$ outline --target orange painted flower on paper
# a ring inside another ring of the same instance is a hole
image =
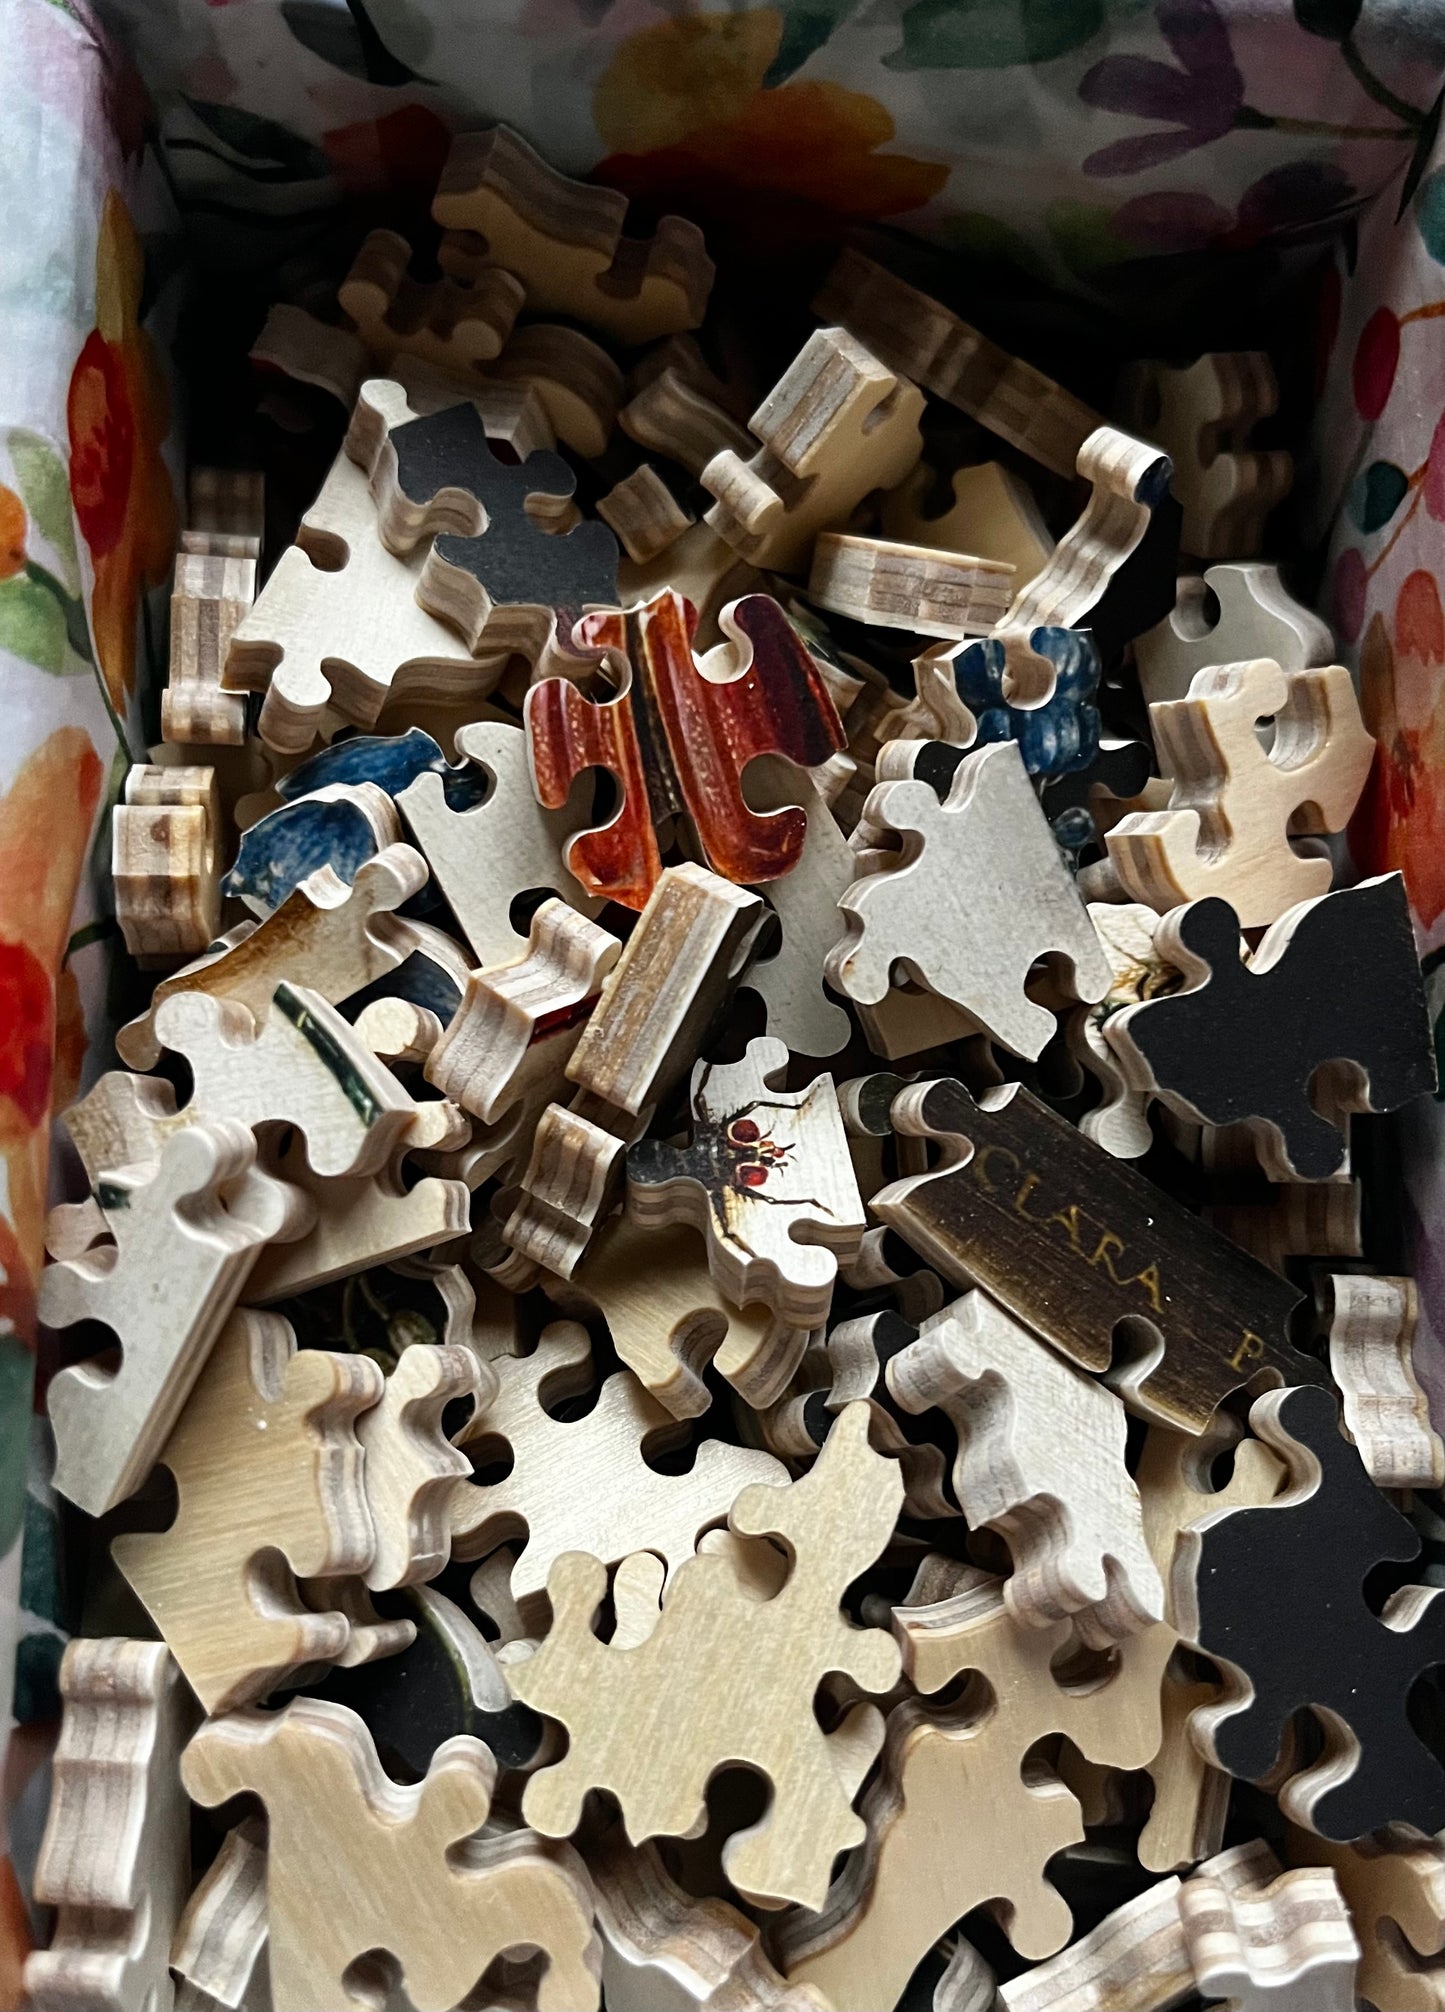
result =
[[[780,249],[838,235],[842,224],[914,212],[939,193],[949,177],[946,165],[879,151],[896,137],[893,118],[875,98],[826,81],[791,81],[769,90],[763,83],[781,42],[784,17],[771,8],[741,13],[687,15],[639,30],[621,43],[594,93],[593,120],[610,153],[595,169],[596,178],[636,196],[677,204],[699,220],[726,233],[731,226],[752,249]]]
[[[0,485],[0,582],[14,577],[22,571],[26,558],[25,542],[27,525],[26,511],[21,499],[7,487]]]
[[[168,401],[158,356],[139,320],[144,254],[124,204],[113,190],[106,196],[96,255],[96,326],[83,346],[72,373],[67,404],[71,458],[70,483],[77,518],[91,555],[94,579],[91,618],[99,664],[112,704],[121,714],[134,683],[136,628],[141,592],[164,581],[176,543],[176,511],[170,480],[159,450],[169,428]]]
[[[1374,768],[1350,826],[1351,851],[1364,872],[1402,871],[1416,916],[1427,930],[1445,913],[1445,676],[1445,616],[1434,575],[1418,568],[1403,581],[1396,599],[1391,633],[1381,612],[1372,616],[1361,647],[1361,703],[1364,722],[1379,744]]]
[[[27,757],[0,799],[0,1160],[3,1164],[4,1202],[23,1264],[20,1274],[7,1264],[8,1311],[23,1339],[33,1337],[33,1286],[41,1264],[50,1124],[56,1089],[58,1006],[66,1021],[61,1072],[69,1089],[78,1078],[84,1035],[76,1020],[77,993],[67,974],[60,975],[76,890],[87,854],[104,775],[102,762],[83,728],[59,727]]]

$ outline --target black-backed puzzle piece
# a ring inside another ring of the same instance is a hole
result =
[[[1136,548],[1108,579],[1101,593],[1085,614],[1076,615],[1074,626],[1090,630],[1105,671],[1119,663],[1126,645],[1162,622],[1175,606],[1183,510],[1169,487],[1173,472],[1171,460],[1162,454],[1136,485],[1135,500],[1150,507],[1150,520]]]
[[[1279,1382],[1319,1381],[1321,1367],[1289,1346],[1287,1321],[1302,1296],[1294,1286],[1213,1230],[1129,1164],[1107,1153],[1020,1085],[1005,1086],[977,1102],[960,1081],[942,1077],[925,1085],[918,1112],[929,1133],[966,1142],[967,1158],[879,1192],[871,1207],[945,1277],[963,1287],[979,1285],[1014,1317],[1088,1371],[1110,1369],[1120,1322],[1131,1339],[1143,1322],[1163,1341],[1162,1355],[1144,1374],[1123,1379],[1130,1400],[1154,1419],[1190,1433],[1200,1433],[1223,1398],[1258,1377]],[[870,1130],[885,1129],[884,1107],[898,1078],[884,1075],[851,1091],[857,1121]]]
[[[1067,852],[1076,855],[1099,841],[1092,800],[1094,788],[1099,787],[1111,797],[1126,801],[1138,796],[1154,773],[1154,756],[1147,742],[1135,739],[1102,741],[1092,761],[1086,766],[1043,780],[1040,800],[1059,844]]]
[[[579,612],[587,604],[617,605],[618,541],[604,523],[589,519],[566,533],[552,534],[541,529],[526,515],[526,498],[538,494],[567,499],[575,493],[576,475],[559,453],[537,449],[520,463],[504,464],[493,452],[474,405],[463,403],[390,429],[398,486],[414,505],[426,505],[443,489],[459,490],[475,498],[486,514],[486,528],[475,537],[449,532],[437,535],[433,547],[439,559],[474,576],[496,605],[539,605]]]
[[[1231,1511],[1200,1534],[1196,1578],[1199,1646],[1244,1673],[1253,1691],[1245,1707],[1215,1724],[1214,1745],[1218,1762],[1234,1775],[1257,1780],[1274,1765],[1288,1720],[1306,1706],[1331,1711],[1348,1726],[1360,1745],[1358,1764],[1348,1778],[1325,1790],[1312,1805],[1311,1825],[1322,1837],[1349,1842],[1392,1821],[1413,1824],[1428,1835],[1445,1825],[1445,1769],[1415,1733],[1406,1709],[1409,1692],[1422,1675],[1445,1662],[1445,1600],[1437,1595],[1411,1628],[1394,1630],[1372,1612],[1362,1591],[1367,1574],[1383,1562],[1411,1563],[1420,1551],[1419,1535],[1369,1479],[1356,1449],[1341,1436],[1335,1400],[1326,1389],[1299,1388],[1278,1399],[1278,1425],[1319,1462],[1319,1481],[1305,1499]]]
[[[382,1761],[416,1779],[424,1778],[435,1750],[446,1740],[462,1733],[479,1738],[489,1747],[501,1768],[525,1766],[537,1755],[543,1735],[542,1721],[532,1709],[508,1697],[506,1684],[479,1629],[455,1604],[430,1587],[377,1597],[377,1609],[415,1621],[416,1641],[400,1653],[349,1669],[335,1668],[309,1693],[347,1705],[366,1722]]]
[[[1206,976],[1182,990],[1142,1004],[1128,1014],[1128,1033],[1161,1090],[1172,1093],[1209,1125],[1259,1120],[1278,1131],[1288,1166],[1300,1180],[1326,1181],[1344,1164],[1348,1136],[1310,1105],[1310,1078],[1320,1065],[1346,1059],[1363,1070],[1369,1109],[1385,1112],[1435,1088],[1435,1066],[1429,1019],[1403,878],[1395,873],[1320,897],[1267,933],[1252,967],[1240,962],[1240,928],[1233,907],[1218,897],[1191,903],[1173,918],[1183,948],[1210,968]]]

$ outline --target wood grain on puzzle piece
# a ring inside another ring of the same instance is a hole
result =
[[[1357,2012],[1356,1984],[1360,1947],[1342,1894],[1332,1869],[1303,1868],[1285,1872],[1265,1889],[1230,1889],[1203,1870],[1182,1886],[1178,1903],[1196,1986],[1226,2012]]]
[[[1181,545],[1184,550],[1204,560],[1252,558],[1260,551],[1267,517],[1289,492],[1294,476],[1293,456],[1281,449],[1259,451],[1248,445],[1255,424],[1276,412],[1280,396],[1273,366],[1265,351],[1206,354],[1182,369],[1151,360],[1137,362],[1126,370],[1123,388],[1126,423],[1167,450],[1174,465],[1173,490],[1182,508]]]
[[[1024,588],[1045,565],[1057,542],[1047,527],[1031,490],[1016,474],[993,461],[955,470],[945,479],[929,467],[919,466],[882,502],[881,523],[885,537],[957,553],[970,553],[1015,567],[1014,592]],[[932,490],[947,487],[951,500],[937,514],[925,514]]]
[[[219,847],[222,841],[222,804],[213,766],[134,764],[127,773],[124,803],[114,806],[111,829],[111,874],[116,916],[129,951],[144,968],[172,968],[179,959],[204,950],[220,928]]]
[[[857,1256],[866,1224],[831,1077],[818,1077],[804,1092],[788,1094],[771,1086],[782,1081],[790,1056],[782,1043],[767,1037],[750,1042],[745,1058],[734,1064],[697,1063],[691,1084],[692,1141],[681,1148],[646,1138],[630,1148],[627,1165],[629,1214],[643,1224],[693,1223],[707,1235],[710,1270],[726,1295],[738,1307],[760,1299],[791,1324],[812,1329],[827,1319],[838,1263]]]
[[[1203,574],[1178,579],[1174,609],[1153,629],[1135,639],[1135,659],[1145,700],[1152,703],[1186,699],[1194,674],[1210,665],[1270,658],[1286,671],[1327,666],[1335,651],[1329,625],[1285,590],[1277,566],[1256,562],[1210,565]],[[1211,622],[1206,609],[1209,595],[1217,604],[1217,618]]]
[[[529,690],[526,707],[529,758],[537,796],[546,807],[560,808],[586,768],[603,767],[617,779],[623,801],[609,825],[571,839],[566,864],[591,892],[639,908],[662,870],[654,828],[660,820],[685,811],[712,870],[743,885],[775,881],[797,864],[806,839],[807,812],[790,805],[764,815],[750,806],[743,792],[744,770],[757,757],[774,753],[811,769],[845,746],[844,732],[817,665],[777,603],[765,596],[748,596],[731,605],[722,623],[729,642],[701,662],[693,653],[697,619],[687,600],[669,590],[624,617],[592,617],[579,625],[578,640],[591,650],[624,652],[632,672],[626,688],[613,700],[593,704],[568,677],[547,678]]]
[[[841,1414],[817,1463],[804,1478],[785,1487],[753,1485],[734,1502],[729,1523],[736,1538],[781,1537],[795,1560],[791,1577],[773,1598],[759,1599],[731,1549],[701,1553],[677,1568],[666,1604],[647,1639],[622,1652],[597,1640],[589,1622],[607,1581],[600,1563],[575,1553],[557,1560],[548,1583],[554,1625],[535,1655],[508,1668],[514,1693],[567,1728],[571,1741],[564,1760],[532,1776],[523,1799],[523,1817],[547,1836],[571,1833],[589,1788],[605,1786],[618,1798],[631,1836],[682,1835],[703,1813],[708,1780],[718,1766],[738,1761],[768,1776],[775,1793],[762,1821],[728,1841],[723,1868],[737,1891],[763,1905],[821,1905],[834,1856],[864,1837],[851,1801],[881,1742],[882,1722],[876,1708],[859,1702],[828,1735],[813,1716],[812,1699],[825,1672],[845,1671],[862,1692],[884,1692],[897,1679],[898,1651],[886,1634],[850,1625],[838,1610],[845,1587],[884,1548],[903,1492],[896,1466],[873,1453],[867,1443],[867,1408],[860,1405]]]
[[[1345,1425],[1372,1480],[1382,1489],[1438,1489],[1445,1481],[1445,1445],[1432,1426],[1428,1398],[1414,1371],[1413,1347],[1418,1315],[1418,1293],[1413,1279],[1352,1274],[1330,1274],[1325,1295],[1331,1375],[1341,1393]]]
[[[1409,1840],[1395,1836],[1367,1838],[1356,1844],[1336,1845],[1292,1827],[1286,1844],[1291,1863],[1330,1866],[1338,1880],[1362,1947],[1358,1981],[1361,1997],[1379,2012],[1440,2012],[1445,2006],[1445,1847],[1437,1840]]]
[[[495,1125],[518,1103],[546,1102],[566,1094],[565,1068],[623,947],[616,938],[556,898],[542,903],[531,919],[526,951],[509,962],[470,973],[458,1011],[430,1053],[426,1065],[427,1080],[487,1125]]]
[[[1027,703],[1048,697],[1047,673],[1031,640],[1037,628],[1088,628],[1104,665],[1114,666],[1133,637],[1155,626],[1173,604],[1178,552],[1178,506],[1169,491],[1170,461],[1150,444],[1102,425],[1079,447],[1078,474],[1092,485],[1082,514],[1060,540],[1046,565],[1017,594],[998,627],[1017,697]]]
[[[854,249],[841,253],[812,306],[822,320],[841,322],[893,369],[906,374],[929,392],[958,407],[1012,445],[1061,476],[1072,478],[1080,445],[1101,422],[1099,415],[1033,366],[1005,352],[949,310]]]
[[[825,2001],[808,1987],[790,1987],[779,1977],[764,1953],[757,1926],[721,1897],[697,1898],[671,1878],[655,1845],[630,1846],[617,1826],[603,1843],[590,1849],[588,1856],[604,1943],[602,1980],[607,2003],[628,2012],[824,2012]]]
[[[862,623],[912,631],[917,634],[956,638],[987,635],[1000,621],[1013,598],[1014,572],[1010,564],[965,553],[941,552],[926,546],[825,531],[815,541],[808,585],[809,597],[826,609]]]
[[[315,503],[303,518],[297,543],[281,555],[259,598],[232,635],[222,677],[227,689],[264,693],[259,723],[262,740],[281,751],[303,752],[312,744],[324,710],[332,706],[357,725],[372,725],[392,691],[465,694],[480,699],[492,688],[503,665],[499,659],[478,660],[468,645],[417,603],[416,594],[425,562],[422,554],[400,559],[382,542],[365,472],[342,449]]]
[[[747,966],[764,913],[761,898],[690,862],[664,870],[603,989],[603,995],[567,1065],[567,1078],[601,1105],[631,1121],[665,1097],[694,1062],[710,1022]]]
[[[1107,1021],[1105,1035],[1135,1088],[1156,1092],[1183,1115],[1213,1125],[1247,1122],[1266,1172],[1275,1180],[1329,1180],[1345,1167],[1351,1110],[1389,1111],[1435,1088],[1437,1070],[1404,881],[1396,873],[1300,903],[1272,924],[1247,964],[1241,956],[1240,921],[1226,900],[1194,902],[1165,916],[1155,937],[1160,953],[1184,973],[1183,989],[1126,1007]]]
[[[290,1671],[310,1663],[333,1661],[346,1652],[353,1630],[341,1612],[312,1613],[298,1599],[291,1572],[304,1579],[361,1572],[374,1554],[374,1534],[365,1496],[355,1421],[382,1393],[382,1371],[366,1357],[296,1349],[290,1327],[280,1316],[240,1309],[227,1323],[162,1453],[175,1479],[179,1503],[175,1522],[163,1532],[126,1532],[113,1540],[113,1556],[168,1643],[192,1688],[209,1712],[225,1711],[264,1694]],[[390,1634],[393,1647],[410,1638],[405,1627]]]
[[[849,1014],[825,992],[827,958],[839,936],[838,900],[852,881],[854,861],[847,840],[822,793],[797,773],[796,766],[781,755],[763,755],[749,767],[744,790],[751,807],[764,812],[800,805],[807,822],[803,848],[791,871],[768,884],[764,897],[779,921],[779,946],[769,954],[767,947],[746,973],[742,987],[761,998],[767,1013],[767,1033],[783,1042],[794,1054],[823,1060],[845,1048],[853,1033]]]
[[[1040,957],[1068,963],[1070,990],[1085,1001],[1103,996],[1109,971],[1077,889],[1048,829],[1015,743],[986,747],[960,760],[943,799],[919,774],[936,750],[949,759],[957,752],[935,742],[892,743],[879,760],[886,777],[871,792],[853,842],[856,853],[884,833],[902,836],[902,849],[868,862],[839,902],[845,933],[825,963],[830,983],[862,1006],[875,1006],[886,997],[896,963],[1015,1052],[1036,1057],[1055,1032],[1054,1015],[1024,994],[1025,979]],[[911,780],[891,780],[890,754],[911,771]]]
[[[677,499],[668,485],[650,464],[645,463],[621,479],[596,502],[597,513],[616,534],[629,561],[646,565],[669,547],[697,520]]]
[[[161,701],[162,736],[166,741],[187,744],[239,746],[245,739],[245,700],[222,689],[221,675],[233,634],[252,606],[256,591],[257,557],[228,556],[184,551],[177,554],[170,605],[169,673]]]
[[[1356,1450],[1343,1438],[1333,1395],[1315,1387],[1271,1392],[1252,1406],[1250,1426],[1289,1466],[1291,1487],[1267,1507],[1230,1510],[1187,1531],[1176,1554],[1172,1592],[1180,1631],[1222,1665],[1228,1686],[1223,1700],[1195,1715],[1194,1736],[1215,1763],[1244,1778],[1259,1779],[1275,1765],[1287,1721],[1298,1710],[1312,1707],[1326,1728],[1325,1754],[1285,1784],[1278,1799],[1289,1820],[1338,1841],[1348,1841],[1395,1821],[1431,1834],[1445,1822],[1445,1772],[1409,1722],[1406,1700],[1418,1677],[1445,1660],[1445,1617],[1436,1588],[1407,1584],[1391,1596],[1378,1617],[1364,1598],[1365,1576],[1386,1559],[1408,1565],[1419,1553],[1419,1535],[1368,1478]],[[1267,1603],[1257,1597],[1260,1583],[1271,1587]]]
[[[510,127],[497,126],[488,131],[455,135],[432,205],[432,217],[446,231],[439,256],[444,269],[470,282],[488,265],[498,265],[522,279],[531,312],[561,312],[608,333],[624,344],[640,344],[699,325],[715,274],[698,227],[680,216],[664,214],[650,240],[623,237],[628,200],[617,191],[568,178],[554,169]]]
[[[39,2012],[120,2012],[170,2004],[169,1958],[173,1933],[188,1891],[190,1867],[189,1810],[179,1782],[179,1756],[196,1715],[175,1663],[163,1644],[110,1638],[75,1638],[66,1644],[58,1678],[63,1710],[47,1818],[34,1873],[35,1901],[57,1910],[50,1947],[32,1952],[23,1964],[24,2002]]]
[[[246,1789],[260,1795],[268,1816],[267,1888],[271,1976],[276,2012],[306,2012],[343,2001],[343,1975],[365,1953],[384,1948],[396,1956],[413,2003],[438,2007],[458,2004],[500,1952],[522,1945],[540,1948],[549,1959],[537,1995],[538,2012],[592,2012],[598,2003],[598,1960],[585,1877],[569,1848],[547,1847],[522,1830],[471,1843],[489,1815],[497,1764],[482,1743],[465,1735],[441,1748],[421,1783],[401,1788],[384,1775],[363,1722],[341,1705],[300,1698],[275,1715],[248,1710],[207,1722],[182,1757],[182,1778],[193,1799],[213,1806]]]
[[[1113,1159],[1021,1086],[1010,1086],[976,1102],[960,1082],[947,1080],[905,1088],[892,1102],[892,1123],[903,1135],[956,1139],[965,1158],[894,1182],[873,1197],[871,1207],[930,1263],[959,1285],[977,1284],[1018,1319],[1087,1370],[1110,1369],[1120,1321],[1142,1322],[1148,1351],[1114,1363],[1111,1381],[1132,1409],[1177,1429],[1199,1433],[1225,1395],[1262,1374],[1285,1380],[1319,1373],[1288,1346],[1285,1327],[1299,1293],[1207,1227],[1126,1163]]]
[[[448,277],[423,283],[411,277],[412,245],[395,231],[379,229],[368,232],[336,294],[339,307],[352,320],[373,361],[386,366],[400,350],[463,376],[476,364],[494,359],[509,335],[526,295],[522,283],[511,274],[495,267],[485,269],[472,284],[463,286]]]
[[[160,1452],[263,1246],[273,1238],[295,1236],[305,1222],[305,1202],[295,1189],[255,1168],[255,1141],[242,1125],[226,1118],[199,1121],[173,1134],[150,1164],[119,1166],[97,1182],[97,1198],[110,1241],[45,1269],[38,1304],[41,1319],[58,1330],[82,1321],[100,1322],[116,1336],[122,1355],[117,1369],[82,1362],[59,1370],[49,1384],[48,1405],[56,1446],[54,1486],[89,1514],[101,1515],[139,1488]]]
[[[474,1558],[524,1532],[527,1541],[512,1571],[512,1593],[525,1620],[538,1622],[551,1568],[561,1554],[578,1550],[611,1566],[634,1551],[651,1551],[673,1572],[694,1550],[705,1526],[723,1522],[741,1490],[754,1483],[787,1484],[787,1469],[765,1452],[704,1440],[686,1475],[664,1475],[649,1464],[644,1451],[685,1440],[686,1432],[626,1370],[603,1381],[594,1406],[582,1419],[563,1423],[544,1404],[593,1386],[591,1339],[578,1323],[562,1322],[546,1327],[532,1355],[498,1361],[499,1392],[485,1407],[483,1434],[473,1448],[485,1466],[492,1443],[503,1440],[512,1449],[512,1471],[499,1483],[466,1485],[453,1493],[450,1506],[451,1550],[459,1558]]]
[[[1174,779],[1169,808],[1129,814],[1108,833],[1109,858],[1127,895],[1165,911],[1190,900],[1216,894],[1233,903],[1243,928],[1265,926],[1295,904],[1328,892],[1333,871],[1329,857],[1301,855],[1289,845],[1290,836],[1341,831],[1352,814],[1373,762],[1374,742],[1363,726],[1350,674],[1340,666],[1285,673],[1269,658],[1200,670],[1186,699],[1151,706],[1150,719],[1163,770]],[[1267,716],[1275,720],[1273,744],[1267,752],[1256,737],[1255,722]]]
[[[618,424],[628,436],[646,448],[680,464],[696,480],[717,453],[728,448],[744,459],[754,452],[757,444],[744,426],[695,383],[689,381],[676,367],[666,365],[635,391],[618,413]]]
[[[604,1316],[620,1359],[653,1398],[674,1418],[695,1417],[708,1409],[712,1398],[702,1377],[709,1361],[748,1404],[759,1409],[775,1400],[788,1382],[807,1343],[807,1329],[786,1323],[761,1303],[738,1309],[731,1304],[710,1275],[703,1236],[691,1225],[645,1226],[624,1216],[611,1221],[592,1239],[586,1256],[570,1281],[542,1279],[543,1290],[563,1311],[576,1317],[595,1306]]]
[[[600,905],[563,864],[566,842],[587,819],[584,804],[547,811],[537,800],[529,777],[526,738],[521,729],[498,722],[482,722],[458,730],[457,753],[492,781],[490,792],[480,806],[467,810],[452,809],[441,777],[428,772],[417,777],[398,797],[398,806],[468,940],[480,969],[512,961],[528,944],[511,922],[511,905],[520,893],[550,887],[573,907],[591,916]]]
[[[1015,1568],[1004,1589],[1009,1612],[1025,1627],[1046,1627],[1071,1617],[1085,1645],[1099,1650],[1164,1618],[1164,1588],[1145,1541],[1139,1493],[1124,1463],[1126,1419],[1121,1400],[1074,1369],[981,1293],[974,1291],[924,1322],[916,1340],[889,1360],[887,1387],[899,1405],[916,1414],[936,1406],[954,1423],[960,1444],[952,1475],[955,1495],[971,1527],[995,1527],[1010,1546]]]
[[[194,1887],[177,1927],[171,1948],[170,1966],[175,1975],[175,2012],[272,2012],[268,1971],[264,1960],[267,1939],[265,1829],[261,1818],[249,1817],[226,1833],[218,1853]]]
[[[1071,1912],[1046,1875],[1050,1859],[1084,1836],[1079,1804],[1059,1781],[1042,1794],[1025,1785],[1022,1770],[1030,1748],[1048,1735],[1062,1733],[1096,1763],[1127,1767],[1141,1764],[1159,1742],[1159,1681],[1174,1638],[1158,1627],[1124,1641],[1107,1681],[1086,1691],[1065,1690],[1051,1668],[1071,1638],[1067,1623],[1045,1630],[1021,1630],[1005,1609],[1001,1582],[970,1570],[964,1589],[932,1605],[896,1607],[893,1627],[917,1689],[932,1693],[970,1670],[980,1672],[987,1689],[940,1713],[911,1697],[889,1715],[883,1773],[865,1798],[868,1843],[843,1870],[818,1915],[790,1917],[778,1934],[779,1955],[790,1982],[810,1982],[823,1991],[838,2012],[868,2012],[897,2001],[915,1966],[940,1935],[976,1906],[989,1905],[1021,1956],[1046,1957],[1068,1940]],[[959,1810],[996,1810],[995,1824],[959,1824]]]
[[[884,365],[848,331],[838,327],[816,330],[751,417],[749,430],[762,444],[748,460],[724,447],[703,470],[702,484],[716,499],[705,521],[751,564],[786,573],[805,569],[816,533],[845,522],[853,509],[871,490],[895,488],[919,459],[922,443],[918,425],[924,398],[916,386]]]
[[[156,1010],[173,992],[188,991],[233,998],[248,1006],[258,1026],[265,1020],[277,983],[294,972],[305,974],[311,989],[335,1006],[395,968],[415,949],[417,940],[409,923],[394,913],[426,883],[426,861],[410,845],[392,845],[362,864],[349,887],[328,866],[307,877],[261,925],[226,952],[158,984],[147,1012],[118,1032],[116,1046],[123,1060],[134,1069],[154,1068],[162,1051],[152,1029]]]

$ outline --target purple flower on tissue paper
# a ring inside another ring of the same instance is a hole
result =
[[[1103,57],[1084,77],[1078,89],[1082,101],[1101,110],[1163,121],[1169,129],[1118,140],[1090,155],[1083,163],[1085,173],[1098,176],[1133,174],[1169,162],[1216,140],[1234,128],[1244,104],[1244,79],[1234,59],[1226,25],[1211,0],[1160,0],[1156,16],[1160,30],[1178,60],[1178,67],[1146,57],[1124,55]]]

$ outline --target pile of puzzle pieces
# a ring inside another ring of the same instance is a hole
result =
[[[1445,1458],[1412,1364],[1415,1288],[1367,1254],[1350,1133],[1436,1084],[1424,993],[1400,877],[1331,886],[1374,750],[1328,632],[1258,556],[1292,463],[1252,438],[1276,403],[1263,355],[1133,368],[1112,422],[857,251],[843,253],[814,304],[819,325],[769,389],[709,361],[711,261],[686,221],[627,239],[620,196],[565,181],[502,129],[457,139],[434,203],[443,278],[421,281],[401,237],[368,237],[328,319],[277,307],[254,348],[261,394],[334,407],[335,465],[261,585],[261,477],[199,470],[176,576],[163,742],[131,774],[113,822],[116,916],[154,991],[66,1123],[89,1193],[52,1211],[41,1310],[67,1357],[48,1385],[58,1492],[79,1510],[116,1634],[72,1641],[37,1897],[57,1912],[26,1979],[37,2012],[460,2007],[1126,2012],[1219,2002],[1243,2012],[1423,2012],[1445,2006],[1445,1608],[1418,1559]],[[923,458],[940,410],[970,449],[947,466]]]

